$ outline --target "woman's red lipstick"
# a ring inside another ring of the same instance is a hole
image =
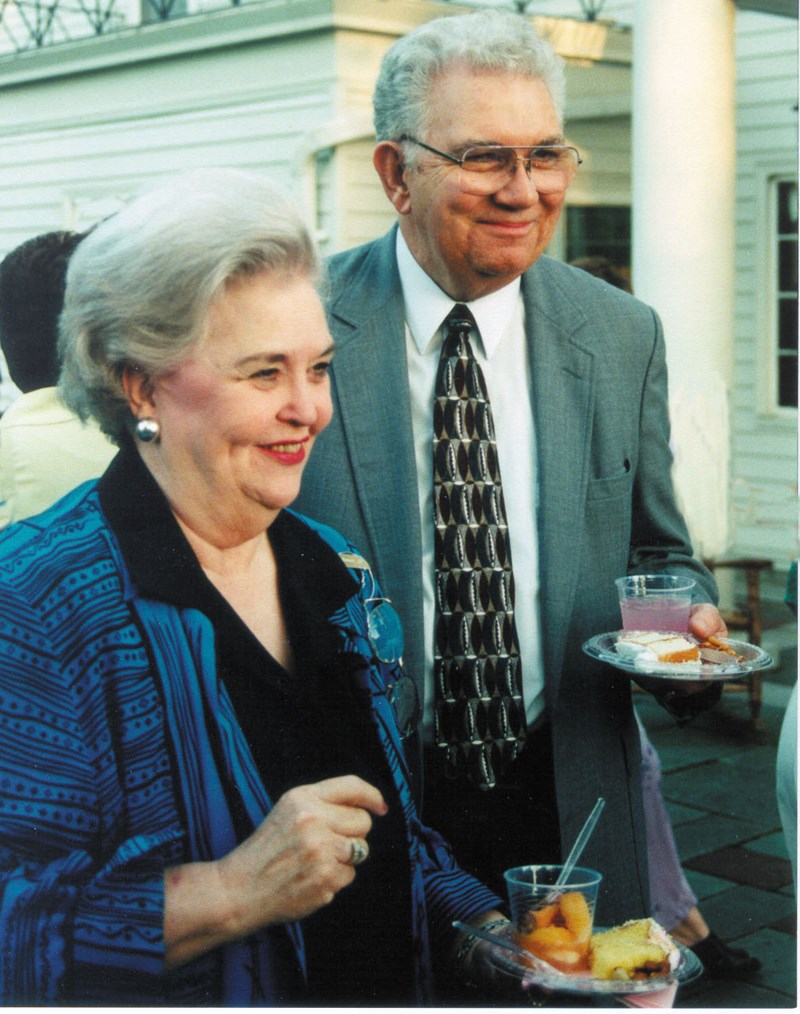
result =
[[[306,454],[306,449],[305,445],[308,440],[308,436],[300,440],[275,442],[271,444],[260,445],[260,450],[264,453],[276,460],[282,463],[291,465],[301,463],[305,460]]]

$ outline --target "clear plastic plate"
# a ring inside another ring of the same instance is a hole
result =
[[[594,978],[587,972],[571,974],[551,974],[533,969],[524,964],[524,959],[500,947],[489,947],[489,959],[495,968],[522,981],[526,985],[531,985],[551,991],[584,994],[628,995],[650,993],[665,989],[674,982],[681,984],[694,980],[703,972],[702,962],[691,950],[675,942],[680,952],[679,962],[676,968],[668,973],[639,980],[603,980]],[[513,942],[513,929],[509,927],[497,934]],[[602,932],[603,928],[597,927],[595,932]]]
[[[728,638],[718,638],[721,643],[731,648],[743,661],[731,657],[729,662],[663,663],[623,657],[616,652],[616,640],[624,631],[613,631],[594,636],[583,644],[583,651],[589,656],[612,666],[631,675],[690,681],[728,681],[746,676],[751,672],[771,667],[773,661],[770,655],[755,645]],[[688,640],[699,643],[692,635],[684,633],[680,635]],[[675,632],[662,632],[666,634]]]

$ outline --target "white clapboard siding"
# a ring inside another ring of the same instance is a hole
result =
[[[213,37],[214,19],[210,19],[206,37],[178,53],[188,22],[157,26],[121,41],[111,36],[0,61],[0,94],[4,108],[0,129],[0,192],[0,255],[35,233],[63,227],[86,227],[114,204],[164,174],[196,166],[227,164],[262,169],[302,194],[305,187],[307,137],[333,118],[337,92],[334,32],[255,38],[252,43],[231,45]],[[228,26],[251,12],[233,12],[222,19]]]
[[[384,234],[397,218],[393,207],[384,192],[377,174],[372,164],[372,154],[375,146],[373,138],[365,138],[341,145],[337,152],[337,165],[339,176],[339,205],[341,212],[338,235],[332,237],[331,252],[340,250],[367,242]]]
[[[569,142],[575,144],[581,152],[584,160],[568,193],[569,204],[586,204],[629,205],[631,200],[630,163],[630,120],[626,117],[601,117],[584,120],[570,120],[567,125],[567,137]]]
[[[770,556],[781,569],[797,555],[797,411],[773,408],[769,387],[772,346],[768,331],[769,315],[765,300],[769,284],[769,252],[765,246],[770,229],[767,189],[770,176],[792,175],[797,160],[797,23],[783,18],[739,11],[737,15],[737,127],[736,294],[735,341],[731,403],[732,433],[732,505],[735,553]]]
[[[381,60],[386,50],[402,31],[402,25],[391,26],[387,23],[384,31],[357,32],[352,30],[339,30],[336,39],[336,58],[338,95],[336,120],[323,133],[331,136],[331,148],[327,160],[317,162],[319,172],[317,217],[321,247],[325,254],[331,254],[374,239],[383,234],[395,220],[395,214],[371,162],[375,144],[372,117],[372,95]],[[406,17],[415,10],[406,3]],[[403,13],[399,6],[394,11],[396,18]],[[410,28],[413,22],[406,20],[406,27]]]

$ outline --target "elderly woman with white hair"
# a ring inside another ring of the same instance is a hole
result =
[[[5,1004],[428,1004],[435,966],[481,961],[452,928],[452,921],[497,922],[499,899],[456,865],[444,840],[417,821],[402,740],[414,727],[413,687],[401,669],[399,625],[363,557],[336,532],[289,511],[315,438],[332,416],[327,372],[334,351],[317,290],[319,266],[310,237],[285,194],[258,176],[228,169],[189,173],[144,195],[89,233],[70,263],[61,329],[62,398],[81,418],[93,417],[121,449],[101,479],[83,484],[42,514],[10,526],[0,538],[0,991]]]

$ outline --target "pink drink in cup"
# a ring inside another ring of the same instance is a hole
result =
[[[696,582],[692,579],[667,575],[633,575],[616,580],[622,619],[622,629],[627,630],[642,630],[688,632],[693,590]]]

